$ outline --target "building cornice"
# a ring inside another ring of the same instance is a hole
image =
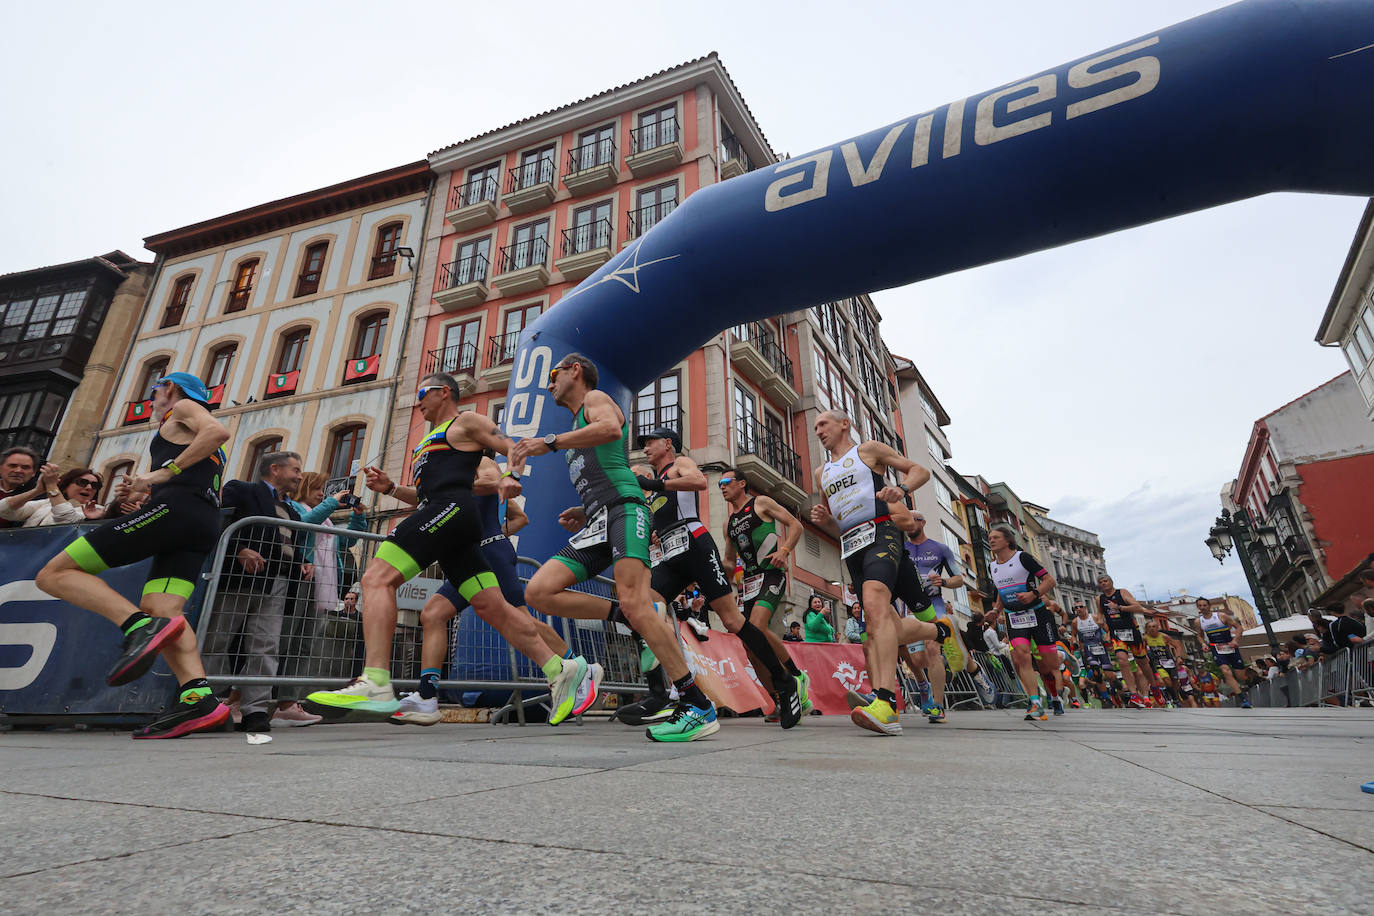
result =
[[[1339,344],[1343,338],[1345,321],[1336,322],[1338,316],[1354,315],[1359,298],[1360,284],[1357,279],[1374,271],[1374,198],[1371,198],[1365,209],[1314,340],[1320,344],[1327,345]]]
[[[595,121],[668,95],[679,95],[704,83],[715,92],[719,112],[731,124],[736,136],[757,166],[773,162],[778,159],[739,91],[714,51],[706,56],[574,102],[483,133],[431,153],[428,161],[434,171],[440,173],[480,163],[504,152],[558,136]]]
[[[170,257],[221,246],[295,225],[397,198],[428,191],[431,173],[427,159],[267,203],[148,237],[143,242],[147,249],[165,257]]]

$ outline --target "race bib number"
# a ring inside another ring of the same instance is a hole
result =
[[[1130,629],[1118,629],[1113,631],[1116,638],[1121,641],[1129,643],[1134,641],[1134,631]]]
[[[1023,611],[1021,612],[1010,612],[1008,616],[1009,626],[1016,629],[1031,629],[1037,626],[1037,614],[1033,611]]]
[[[761,590],[764,579],[764,574],[760,573],[746,578],[743,583],[741,595],[742,600],[748,601],[757,597]]]
[[[1176,665],[1174,658],[1166,657],[1161,660],[1161,666],[1167,669],[1173,669]]]
[[[1105,657],[1107,653],[1105,646],[1098,644],[1092,644],[1087,647],[1091,655]]]
[[[586,526],[569,540],[569,544],[575,548],[582,549],[605,543],[607,539],[608,519],[607,509],[602,508],[591,518]]]
[[[872,522],[867,522],[850,530],[842,536],[841,545],[841,557],[845,558],[874,543],[876,536],[876,525]]]

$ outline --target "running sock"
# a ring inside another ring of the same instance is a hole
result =
[[[541,666],[547,680],[551,683],[558,677],[562,670],[563,666],[561,658],[555,655],[551,657]]]
[[[750,621],[746,619],[737,634],[741,641],[758,659],[762,661],[776,684],[788,677],[788,673],[774,651],[764,634]]]
[[[657,694],[662,696],[666,696],[668,692],[668,686],[666,675],[660,666],[656,666],[645,674],[647,684],[652,694]]]
[[[120,627],[125,636],[144,626],[150,623],[152,619],[148,614],[138,611],[128,617],[120,626]]]
[[[388,669],[365,667],[362,673],[377,686],[384,687],[390,685],[390,678]]]
[[[693,675],[689,672],[684,677],[673,682],[678,691],[681,698],[692,705],[699,708],[707,708],[711,706],[711,702],[695,683]]]
[[[193,704],[212,694],[211,686],[206,678],[202,677],[190,680],[181,686],[181,691],[179,697],[179,702],[187,704]]]
[[[440,676],[440,670],[437,668],[426,668],[421,671],[418,690],[419,694],[422,699],[432,699],[437,697],[437,681]]]
[[[572,659],[576,657],[574,652],[570,648],[562,655],[562,659],[568,660]]]
[[[788,674],[794,677],[799,677],[803,674],[793,659],[789,656],[785,664]]]
[[[876,698],[884,701],[895,709],[896,707],[896,697],[894,692],[885,688],[880,688],[875,691]]]

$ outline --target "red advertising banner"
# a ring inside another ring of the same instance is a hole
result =
[[[774,704],[755,677],[742,644],[735,635],[712,630],[707,642],[700,642],[684,622],[678,621],[678,630],[684,655],[697,683],[717,706],[726,706],[738,714],[759,708],[766,714],[772,712]]]
[[[696,681],[715,703],[740,713],[759,708],[766,714],[772,711],[774,704],[757,680],[740,641],[735,635],[712,630],[706,642],[699,642],[684,622],[678,622],[678,628],[685,657]],[[845,693],[851,688],[863,693],[872,693],[861,645],[852,644],[788,643],[787,648],[796,664],[810,675],[810,698],[814,707],[826,715],[850,715]],[[899,691],[898,702],[901,709],[902,697]]]

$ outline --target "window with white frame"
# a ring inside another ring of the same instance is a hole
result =
[[[937,477],[932,477],[932,481],[935,491],[937,500],[942,507],[953,515],[952,494],[946,485]]]
[[[1374,359],[1374,307],[1367,303],[1358,313],[1343,344],[1344,352],[1367,403],[1374,404],[1374,370],[1370,367]]]

